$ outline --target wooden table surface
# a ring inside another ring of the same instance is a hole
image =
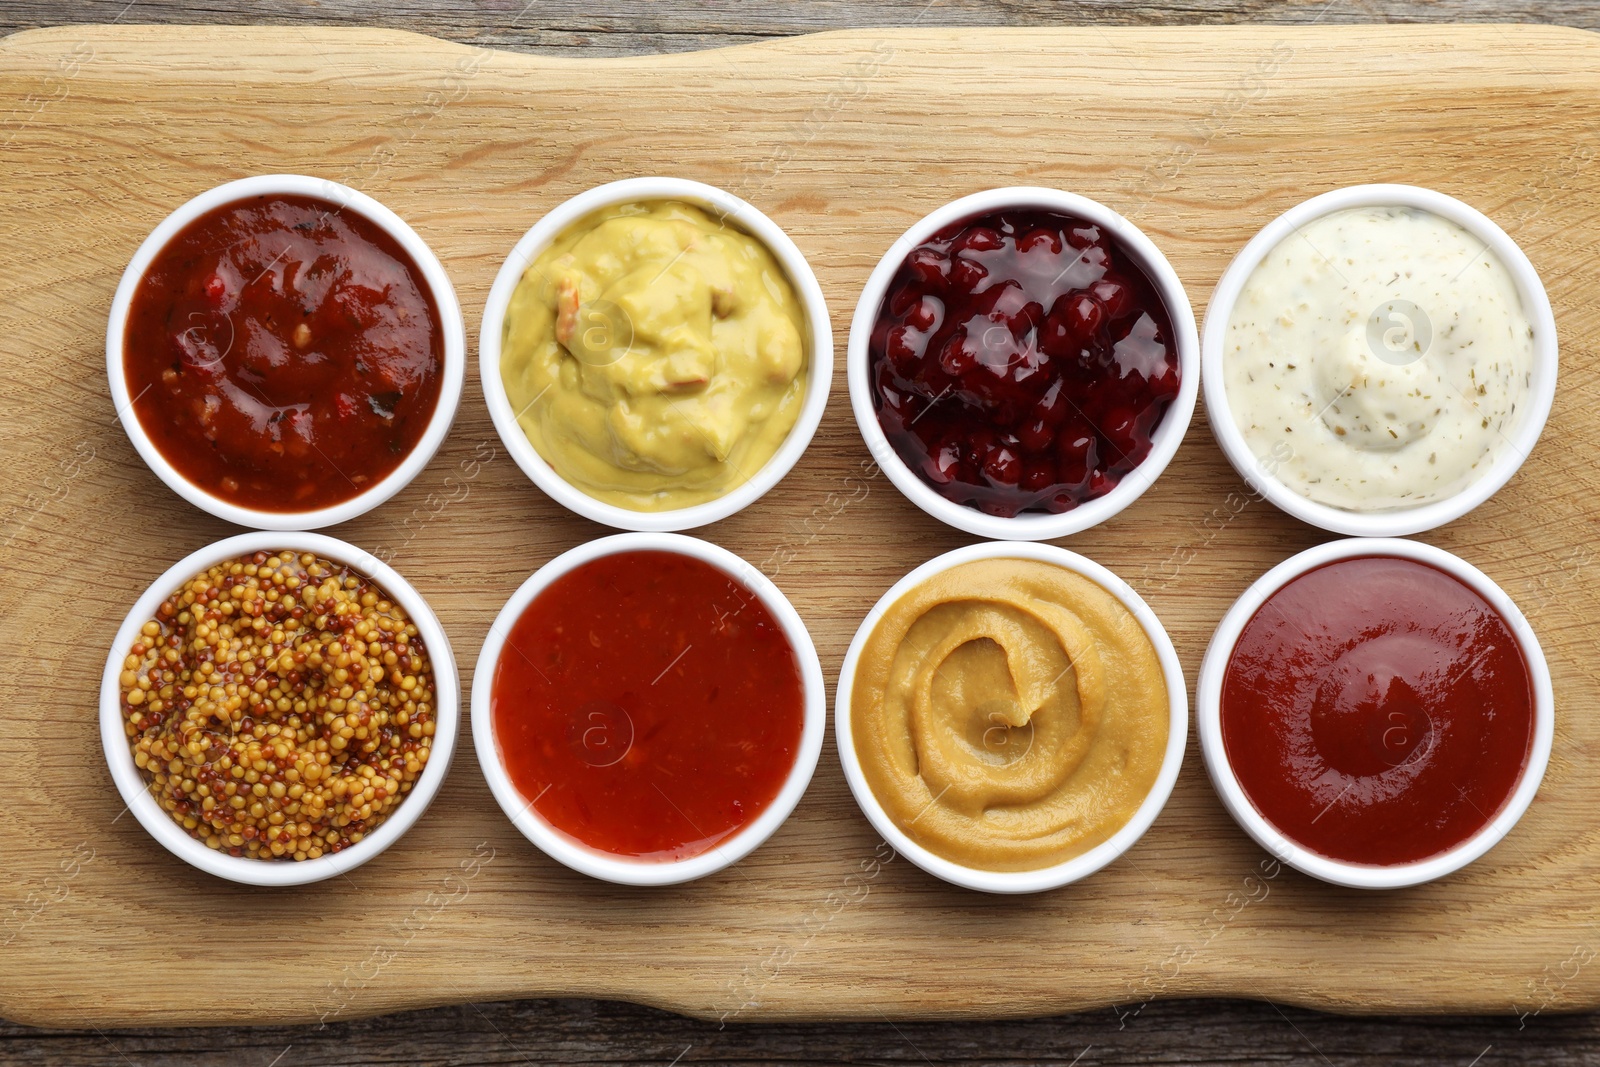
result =
[[[176,1063],[288,1064],[475,1063],[917,1062],[1111,1064],[1363,1063],[1424,1064],[1588,1063],[1600,1055],[1600,1018],[1562,1014],[1558,988],[1539,1014],[1524,1017],[1348,1019],[1264,1004],[1212,1001],[1156,1002],[1135,1015],[1111,1011],[1038,1020],[985,1023],[896,1023],[730,1025],[725,1029],[635,1006],[572,1000],[465,1005],[315,1028],[40,1031],[0,1022],[0,1064]],[[587,56],[708,48],[795,33],[862,25],[1032,25],[1072,23],[1491,21],[1544,21],[1600,30],[1600,4],[1592,0],[1175,0],[1046,2],[1042,0],[786,0],[672,5],[646,0],[478,0],[451,4],[406,0],[77,0],[69,5],[41,0],[3,0],[0,33],[62,22],[299,23],[390,26],[498,48]],[[84,946],[82,966],[116,945]],[[225,1006],[229,990],[205,991]]]

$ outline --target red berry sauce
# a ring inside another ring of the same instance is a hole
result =
[[[1101,226],[1041,208],[988,213],[948,226],[909,254],[890,283],[871,338],[869,357],[879,424],[903,461],[946,499],[1003,517],[1027,511],[1066,512],[1111,490],[1150,453],[1152,438],[1179,389],[1178,359],[1170,317],[1148,275]]]

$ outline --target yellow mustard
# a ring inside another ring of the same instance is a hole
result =
[[[808,381],[803,311],[792,285],[774,256],[760,241],[697,206],[675,201],[653,201],[608,207],[566,229],[527,269],[512,296],[503,326],[501,373],[510,403],[531,444],[561,477],[597,500],[636,511],[674,510],[714,500],[754,476],[779,449],[798,418]]]
[[[956,566],[921,583],[894,603],[874,628],[860,653],[850,703],[854,747],[867,783],[889,817],[912,839],[945,859],[976,869],[995,871],[1033,870],[1064,862],[1107,840],[1131,820],[1159,777],[1169,734],[1168,694],[1157,651],[1135,616],[1113,594],[1089,579],[1050,563],[1018,559],[983,559]]]

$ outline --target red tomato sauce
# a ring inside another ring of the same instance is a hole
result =
[[[614,854],[658,860],[684,859],[706,852],[758,817],[776,799],[798,754],[803,728],[803,689],[795,655],[782,629],[755,595],[707,562],[673,553],[639,550],[600,557],[558,578],[536,597],[511,629],[493,679],[491,711],[502,760],[512,782],[543,819],[584,844]]]
[[[301,512],[332,506],[355,497],[392,472],[422,437],[438,402],[444,365],[441,317],[416,264],[396,241],[369,219],[325,201],[299,196],[260,196],[220,206],[186,226],[158,253],[133,294],[124,341],[124,367],[139,424],[165,459],[189,482],[234,505],[272,512]]]
[[[1534,726],[1533,690],[1525,658],[1505,620],[1475,591],[1438,568],[1402,558],[1370,557],[1333,562],[1296,578],[1271,596],[1245,627],[1229,662],[1222,690],[1221,723],[1226,754],[1240,784],[1257,811],[1286,836],[1323,856],[1351,863],[1389,866],[1423,860],[1463,843],[1489,823],[1514,792],[1529,754]]]

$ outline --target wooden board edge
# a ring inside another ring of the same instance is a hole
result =
[[[25,1003],[0,997],[0,1021],[44,1030],[67,1031],[89,1028],[164,1028],[315,1027],[367,1020],[396,1014],[487,1003],[552,999],[589,999],[632,1004],[718,1026],[882,1022],[907,1023],[1028,1020],[1117,1009],[1120,1002],[1101,998],[1039,1000],[1007,1007],[985,1006],[932,1011],[914,1005],[856,1001],[811,1009],[785,1005],[739,1011],[736,1017],[705,1004],[648,995],[641,992],[551,986],[547,987],[476,991],[463,995],[371,1001],[359,1009],[325,1020],[314,1014],[247,1012],[222,1017],[179,1010],[152,1017],[149,1013],[89,1010],[68,1014],[46,1008],[34,1013]],[[1153,997],[1139,1008],[1162,1002],[1221,999],[1296,1008],[1346,1018],[1446,1018],[1458,1016],[1516,1017],[1503,1000],[1411,1001],[1395,1000],[1378,1005],[1313,996],[1263,996],[1255,991],[1235,990],[1224,992],[1177,992]],[[1575,1001],[1543,1007],[1539,1017],[1579,1015],[1600,1009],[1600,1001]]]
[[[1177,26],[1110,26],[1064,23],[1043,27],[865,27],[814,32],[705,49],[631,56],[573,57],[463,43],[408,30],[379,27],[299,25],[120,24],[88,23],[28,28],[0,37],[0,57],[24,53],[52,59],[86,36],[109,42],[180,42],[196,36],[242,43],[257,40],[280,41],[285,30],[319,43],[349,47],[419,48],[443,54],[489,53],[536,65],[604,67],[645,64],[667,68],[700,63],[707,55],[757,57],[774,52],[823,54],[858,50],[867,36],[913,49],[919,44],[936,42],[953,33],[982,36],[996,40],[1089,37],[1113,46],[1130,39],[1179,46],[1197,33],[1210,37],[1256,38],[1368,38],[1376,34],[1395,40],[1442,41],[1457,48],[1478,45],[1496,50],[1506,49],[1508,34],[1522,39],[1559,41],[1580,49],[1600,44],[1600,30],[1545,23],[1497,22],[1443,24],[1370,22],[1321,25],[1297,23],[1245,22],[1222,25],[1196,24]]]

